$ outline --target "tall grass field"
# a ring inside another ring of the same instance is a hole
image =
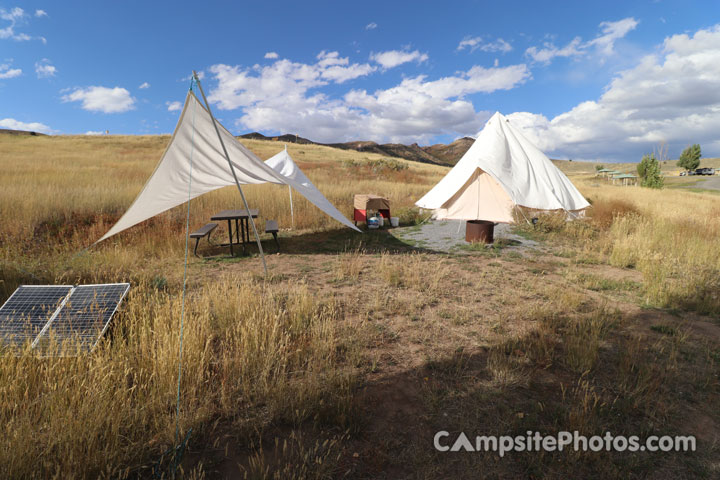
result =
[[[287,186],[261,185],[243,187],[250,206],[260,210],[259,227],[270,218],[280,223],[280,251],[263,235],[269,272],[266,277],[254,245],[247,256],[230,257],[218,243],[228,236],[224,224],[213,234],[214,246],[201,241],[201,257],[189,256],[179,417],[176,411],[187,206],[180,206],[93,246],[126,210],[158,163],[169,136],[0,136],[0,303],[20,285],[131,282],[131,291],[112,321],[112,328],[90,355],[41,356],[30,349],[0,352],[0,478],[248,478],[252,479],[417,478],[719,478],[720,469],[720,194],[672,183],[662,190],[615,186],[596,176],[593,164],[558,162],[592,205],[583,218],[569,222],[562,215],[542,214],[535,225],[521,221],[512,228],[523,246],[501,236],[491,248],[469,247],[451,254],[404,241],[392,228],[359,234],[336,223],[295,193],[292,218]],[[324,195],[351,219],[353,193],[387,195],[405,231],[416,229],[428,216],[412,205],[447,173],[448,168],[321,146],[289,144],[290,155]],[[436,431],[480,435],[523,435],[529,430],[548,434],[576,430],[586,435],[694,435],[698,446],[693,452],[512,452],[500,458],[495,452],[439,452],[432,445]],[[190,203],[190,229],[201,227],[219,210],[242,207],[237,190],[225,187]],[[242,140],[264,160],[285,147],[272,141]]]

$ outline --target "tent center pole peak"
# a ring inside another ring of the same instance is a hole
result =
[[[245,208],[248,213],[248,217],[254,233],[263,265],[266,277],[268,273],[266,262],[259,237],[254,219],[250,213],[250,210],[242,189],[239,182],[238,178],[219,130],[216,120],[211,111],[211,108],[205,94],[196,71],[193,70],[193,77],[202,97],[212,121],[215,130],[221,145],[225,157],[227,161],[234,179],[235,183],[240,194]]]

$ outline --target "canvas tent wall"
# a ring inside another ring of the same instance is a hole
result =
[[[223,152],[210,114],[193,93],[189,91],[181,115],[170,142],[154,172],[130,207],[120,219],[97,243],[141,222],[201,195],[223,187],[235,185],[232,173]],[[237,140],[234,136],[218,123],[220,133],[240,184],[256,184],[269,183],[289,185],[326,214],[348,227],[360,231],[333,204],[329,202],[301,171],[286,152],[280,152],[271,163],[265,163]]]
[[[589,204],[572,183],[546,156],[501,114],[497,111],[487,123],[472,146],[449,173],[432,189],[415,204],[420,207],[435,210],[434,216],[439,219],[484,220],[502,223],[514,222],[513,209],[517,206],[541,210],[562,210],[574,212],[587,208]]]

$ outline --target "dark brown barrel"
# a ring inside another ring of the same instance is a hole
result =
[[[466,222],[466,241],[471,243],[476,242],[483,242],[489,244],[493,243],[494,222],[482,220],[470,220]]]

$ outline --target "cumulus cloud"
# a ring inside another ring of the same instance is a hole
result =
[[[320,71],[320,77],[325,80],[331,81],[336,83],[340,83],[370,74],[371,72],[375,71],[375,67],[373,67],[368,64],[350,64],[348,57],[340,58],[339,53],[335,51],[331,52],[322,51],[317,57],[318,63],[316,64]]]
[[[62,100],[66,102],[73,102],[77,101],[81,102],[81,108],[88,111],[107,113],[122,113],[134,109],[135,100],[127,89],[119,87],[110,88],[99,86],[91,86],[86,88],[78,88],[69,94],[63,96]]]
[[[47,12],[41,9],[37,9],[35,12],[35,17],[43,17],[48,15]]]
[[[422,53],[417,50],[413,51],[401,50],[392,50],[388,51],[371,54],[370,59],[378,63],[385,69],[390,69],[405,63],[413,62],[421,63],[428,60],[429,56],[425,53]]]
[[[372,30],[376,29],[378,25],[374,22],[370,22],[372,23],[367,24],[365,28],[367,30]]]
[[[0,64],[0,79],[9,79],[17,77],[22,74],[22,69],[17,69],[11,68],[11,64]]]
[[[547,42],[541,47],[531,46],[526,50],[525,55],[537,63],[548,64],[556,57],[578,57],[587,55],[591,52],[594,51],[603,56],[608,56],[614,54],[614,46],[616,41],[624,37],[638,26],[638,21],[631,17],[613,22],[602,22],[599,26],[602,32],[593,39],[584,43],[581,37],[576,37],[563,47],[559,48],[552,42]]]
[[[465,37],[458,45],[457,50],[460,51],[467,48],[472,52],[478,49],[485,52],[494,52],[507,53],[512,51],[512,46],[506,41],[501,38],[499,38],[494,41],[486,42],[482,37],[478,36],[479,37]]]
[[[278,53],[274,52],[266,52],[264,56],[265,59],[276,59],[279,57]]]
[[[661,141],[669,143],[671,155],[678,155],[686,144],[699,143],[703,145],[703,152],[720,154],[720,142],[716,133],[720,130],[720,24],[711,28],[699,30],[693,34],[679,34],[666,38],[659,53],[646,56],[633,68],[619,73],[609,84],[599,99],[580,103],[569,111],[550,119],[538,114],[520,112],[509,115],[510,120],[524,129],[540,148],[564,157],[587,159],[637,161],[643,153],[649,152]]]
[[[35,62],[35,71],[38,78],[54,77],[57,72],[56,67],[50,64],[48,59],[43,59],[39,62]]]
[[[0,128],[16,130],[32,131],[36,132],[49,134],[54,133],[54,130],[44,124],[37,122],[33,122],[27,123],[10,118],[0,119]]]
[[[230,110],[255,104],[270,98],[278,98],[285,99],[303,95],[308,89],[335,83],[341,83],[370,74],[375,68],[368,64],[350,63],[348,58],[339,56],[338,52],[321,51],[317,56],[317,62],[313,64],[305,64],[282,59],[266,66],[256,65],[250,68],[220,64],[211,66],[210,71],[218,82],[217,87],[209,94],[209,100],[217,104],[220,109]]]
[[[142,89],[146,89],[150,88],[151,85],[147,82],[144,82],[137,88]]]
[[[358,138],[397,142],[426,141],[441,133],[474,134],[489,116],[486,112],[476,112],[471,102],[465,99],[465,95],[509,89],[522,83],[531,76],[526,64],[499,68],[485,68],[477,66],[453,76],[432,80],[424,76],[407,78],[393,88],[371,92],[359,89],[350,90],[339,98],[332,98],[317,90],[322,86],[340,82],[341,78],[328,73],[338,67],[351,72],[366,74],[370,70],[361,64],[354,64],[334,52],[320,52],[316,64],[304,64],[281,60],[270,66],[244,69],[237,66],[215,65],[209,68],[217,84],[210,93],[209,100],[223,110],[241,109],[242,113],[236,124],[239,128],[265,131],[297,133],[324,142],[349,140]]]
[[[183,105],[184,104],[179,101],[175,101],[171,102],[166,102],[168,112],[178,111],[182,109]]]

